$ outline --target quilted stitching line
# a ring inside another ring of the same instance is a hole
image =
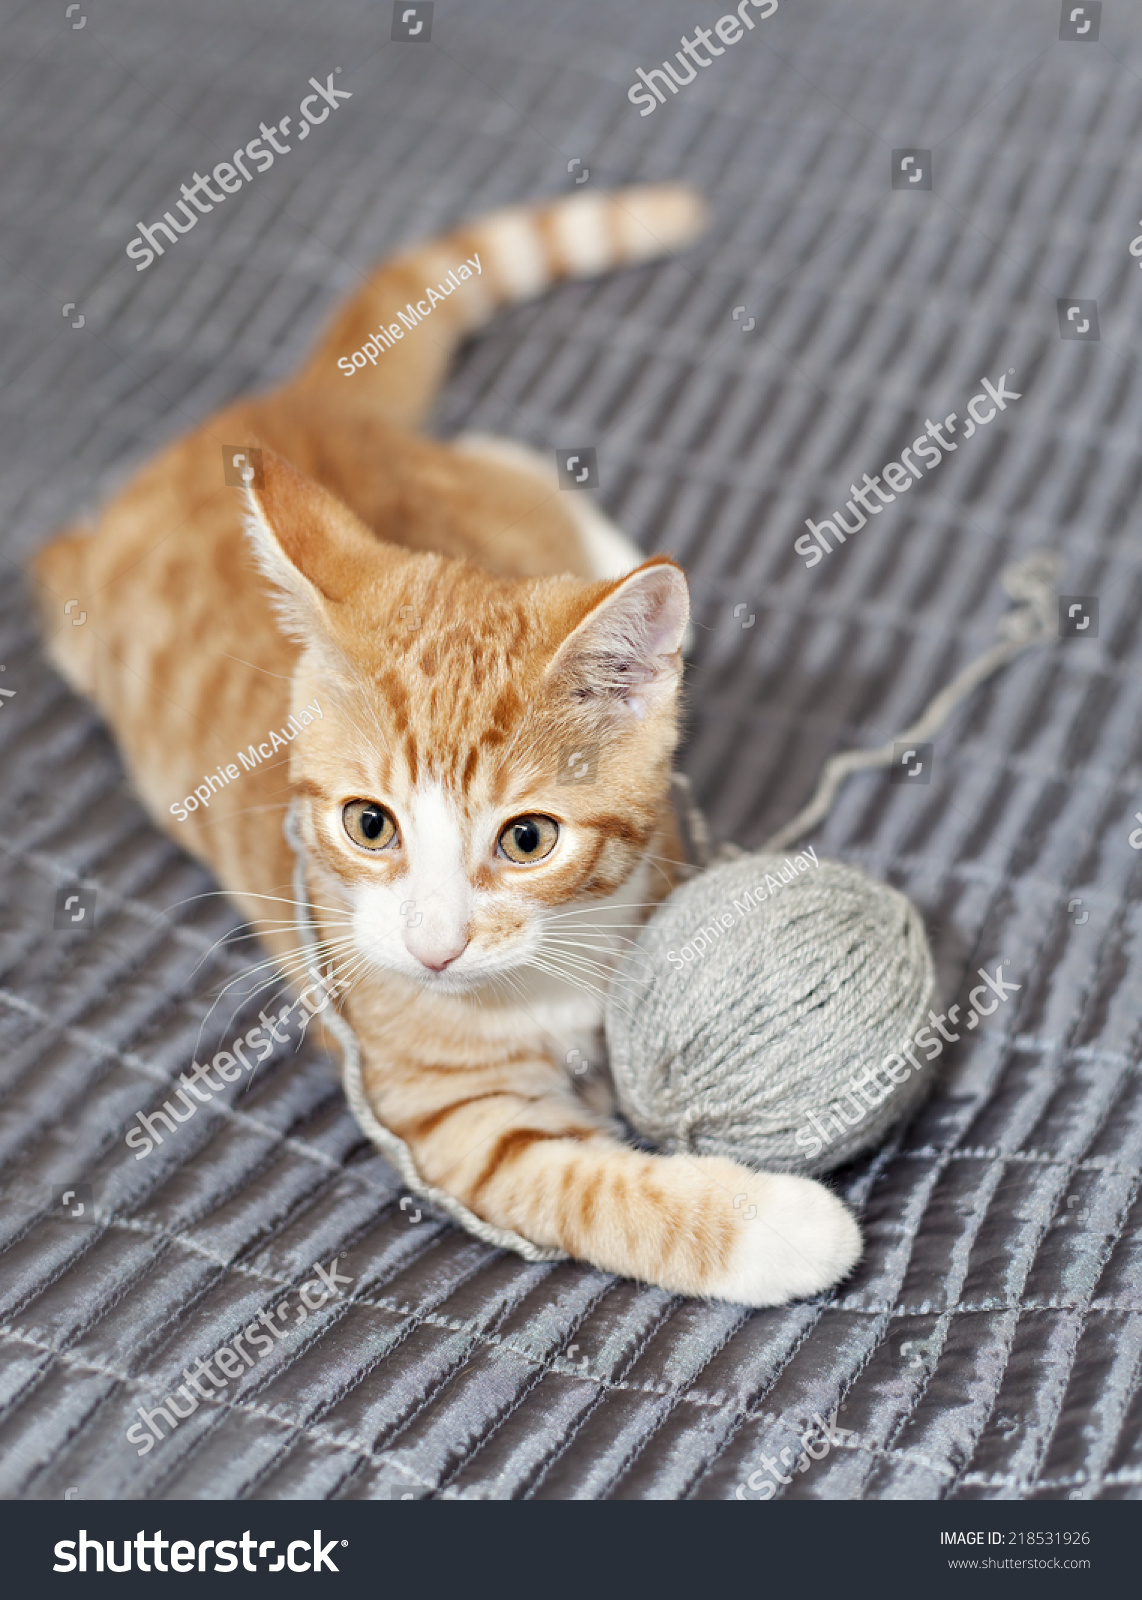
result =
[[[165,1076],[161,1070],[132,1052],[127,1052],[107,1043],[85,1029],[73,1024],[59,1025],[38,1008],[0,988],[0,1002],[8,1003],[13,1009],[31,1017],[77,1044],[144,1076],[157,1087],[171,1089],[176,1081]],[[223,1119],[253,1130],[332,1170],[344,1171],[344,1164],[319,1149],[296,1142],[293,1136],[262,1122],[252,1114],[236,1108],[218,1098],[205,1107]],[[80,1102],[83,1093],[89,1091],[93,1080],[89,1078],[72,1101],[64,1104],[63,1111]],[[278,1068],[288,1064],[288,1058],[282,1057],[275,1062]],[[327,1104],[335,1103],[339,1090],[331,1093]],[[117,1142],[118,1134],[110,1143]]]
[[[603,1388],[601,1384],[599,1394],[594,1402],[589,1404],[561,1440],[555,1442],[552,1452],[535,1468],[521,1487],[520,1498],[532,1498],[536,1489],[541,1486],[555,1465],[563,1458],[582,1429],[601,1403]],[[637,1362],[651,1341],[661,1330],[682,1304],[677,1297],[671,1297],[661,1308],[658,1316],[652,1319],[644,1333],[636,1339],[629,1357],[620,1370],[629,1371]]]
[[[396,1420],[374,1440],[373,1450],[379,1455],[391,1447],[439,1397],[467,1362],[467,1352],[457,1354],[433,1384],[407,1414]],[[469,1339],[469,1348],[483,1342],[492,1348],[499,1344],[498,1340],[472,1325],[465,1325],[459,1328],[451,1327],[449,1331],[460,1331]],[[392,1348],[394,1350],[404,1343],[416,1328],[432,1320],[431,1314],[411,1318]],[[501,1306],[489,1326],[497,1326],[516,1308],[510,1304]],[[472,1277],[485,1264],[479,1261],[473,1268]],[[447,1326],[448,1320],[440,1319]]]
[[[986,1418],[981,1423],[972,1440],[972,1454],[977,1448],[982,1431],[991,1417],[995,1402],[1004,1381],[1021,1318],[1017,1312],[1012,1322],[1003,1361],[997,1373]],[[1056,1399],[1056,1411],[1055,1422],[1050,1425],[1045,1424],[1040,1428],[1036,1464],[1031,1476],[1032,1483],[1037,1483],[1038,1473],[1047,1452],[1057,1419],[1057,1407],[1061,1404],[1067,1383],[1060,1381],[1052,1385]],[[1040,1108],[1049,1103],[1049,1099],[1057,1092],[1062,1071],[1062,1052],[1050,1052],[1055,1057],[1049,1069],[1050,1077],[1037,1098]],[[1089,1302],[1090,1296],[1086,1296],[1083,1306],[1076,1307],[1078,1314],[1067,1362],[1067,1380],[1073,1370],[1075,1356],[1085,1325],[1085,1303]],[[1042,1227],[1036,1242],[1028,1254],[1022,1281],[1026,1282],[1027,1277],[1032,1270],[1047,1232],[1047,1227]],[[1107,1107],[1096,1127],[1085,1131],[1085,1143],[1098,1136],[1110,1111]],[[970,1467],[971,1455],[965,1454],[962,1465],[952,1474],[951,1487],[953,1492],[962,1473]],[[1085,1016],[1090,990],[1088,985],[1079,1008],[1075,1028],[1080,1029]],[[1034,952],[1036,971],[1041,960],[1043,945],[1048,934],[1044,933]],[[1007,1162],[1001,1156],[996,1163],[996,1188]],[[1099,1271],[1103,1270],[1113,1245],[1104,1249]],[[982,1222],[982,1215],[981,1220],[971,1235],[970,1244],[973,1248]],[[965,1272],[970,1255],[970,1248],[965,1257]],[[951,1290],[954,1285],[950,1281],[947,1287]],[[978,953],[978,943],[973,955]]]
[[[523,1384],[505,1410],[486,1431],[474,1450],[451,1470],[441,1481],[441,1489],[448,1489],[463,1470],[468,1468],[484,1447],[501,1432],[548,1372],[558,1372],[560,1376],[586,1376],[577,1367],[565,1369],[555,1366],[562,1358],[562,1354],[595,1310],[603,1304],[614,1288],[613,1283],[606,1283],[589,1302],[566,1335],[558,1339],[561,1350],[543,1357],[514,1344],[509,1340],[496,1340],[497,1348],[505,1349],[534,1366],[536,1370],[530,1381]]]

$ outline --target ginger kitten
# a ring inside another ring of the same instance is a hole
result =
[[[437,442],[417,434],[458,342],[503,304],[533,295],[558,278],[654,258],[687,243],[702,225],[702,204],[687,190],[662,185],[501,211],[387,261],[347,302],[301,372],[276,390],[232,405],[162,451],[103,510],[96,525],[59,536],[34,563],[47,619],[77,596],[88,623],[55,630],[48,649],[68,681],[102,708],[155,822],[209,866],[290,973],[301,975],[284,811],[296,796],[322,953],[347,983],[341,1002],[362,1043],[365,1087],[379,1119],[408,1141],[420,1172],[487,1220],[609,1270],[683,1293],[767,1306],[830,1287],[848,1272],[861,1251],[855,1220],[821,1183],[758,1173],[721,1158],[653,1155],[625,1146],[605,1104],[589,1104],[565,1065],[575,1050],[598,1056],[603,997],[614,952],[671,884],[676,852],[668,795],[689,595],[680,569],[665,556],[645,560],[582,496],[561,494],[548,468],[508,441]],[[295,727],[286,762],[276,751],[190,809],[183,803],[209,774],[284,726]],[[223,483],[221,446],[261,449],[263,470],[242,490]],[[593,782],[562,782],[570,751],[597,750]]]

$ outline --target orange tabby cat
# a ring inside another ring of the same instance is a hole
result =
[[[559,493],[552,473],[521,447],[480,438],[444,444],[416,435],[458,341],[504,303],[533,295],[556,278],[653,258],[686,243],[702,226],[702,205],[689,191],[664,185],[502,211],[386,262],[348,302],[300,374],[271,393],[232,405],[158,454],[87,528],[59,537],[34,564],[49,618],[77,597],[88,622],[53,633],[52,659],[107,715],[154,820],[213,870],[288,969],[300,971],[283,813],[296,796],[322,953],[349,983],[341,1001],[362,1042],[365,1086],[378,1118],[408,1141],[421,1173],[488,1220],[599,1266],[679,1292],[765,1306],[824,1289],[846,1275],[860,1253],[859,1231],[847,1209],[818,1182],[755,1172],[724,1159],[653,1155],[624,1146],[605,1105],[589,1103],[564,1065],[576,1050],[598,1057],[601,1002],[615,950],[670,885],[675,854],[668,797],[688,599],[683,573],[665,556],[646,561],[581,495]],[[244,490],[224,484],[221,451],[262,450],[261,470]],[[594,781],[565,782],[568,752],[597,747]]]

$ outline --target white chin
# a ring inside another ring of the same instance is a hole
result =
[[[449,994],[466,993],[479,983],[479,978],[462,973],[455,973],[448,970],[436,971],[423,969],[415,975],[424,989],[430,992]]]

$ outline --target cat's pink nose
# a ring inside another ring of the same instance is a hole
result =
[[[453,953],[437,959],[431,959],[422,956],[418,958],[425,967],[433,971],[442,971],[453,963],[464,951],[458,950]]]
[[[442,971],[458,959],[467,947],[470,939],[464,934],[450,941],[419,939],[411,931],[405,937],[406,948],[426,968],[433,971]]]

